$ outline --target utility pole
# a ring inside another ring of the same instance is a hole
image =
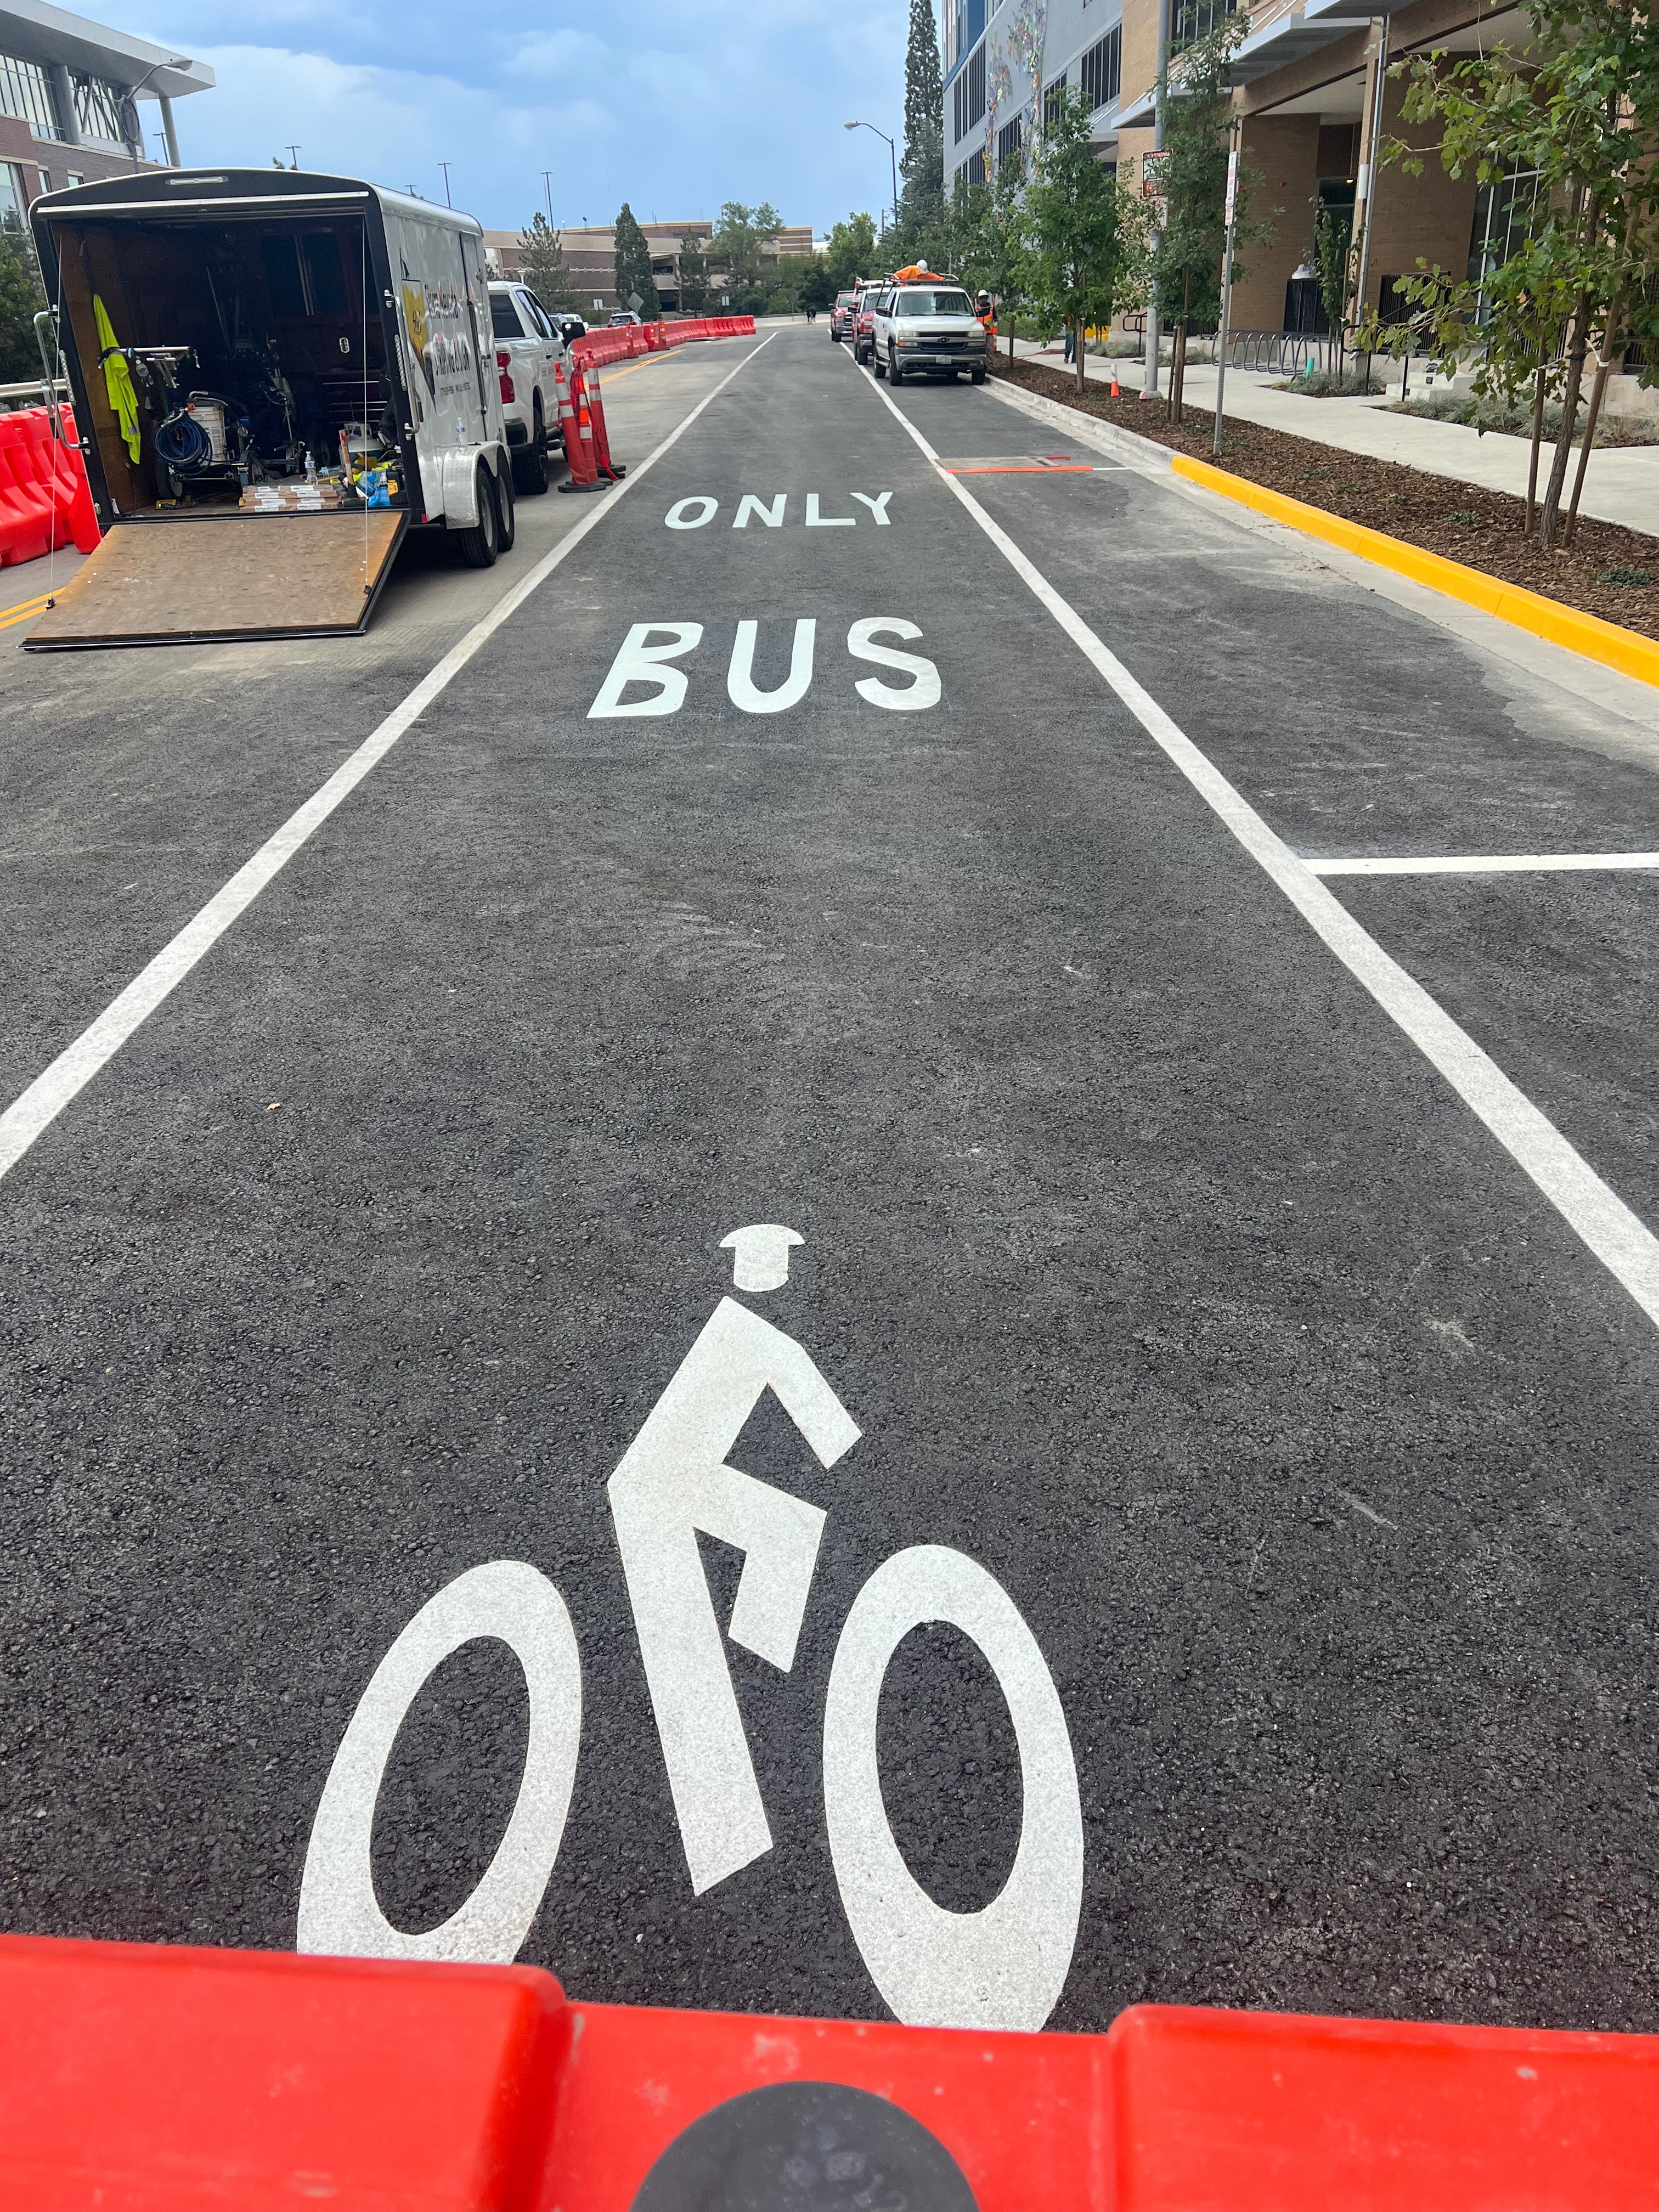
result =
[[[1155,95],[1154,153],[1161,153],[1164,149],[1170,31],[1170,0],[1160,0],[1157,76]],[[1142,398],[1151,399],[1158,396],[1161,313],[1156,279],[1149,279],[1146,319],[1146,330]]]
[[[1218,461],[1222,451],[1224,386],[1230,317],[1231,272],[1234,251],[1237,177],[1242,119],[1235,113],[1232,126],[1232,142],[1229,153],[1225,200],[1225,230],[1217,361],[1218,378],[1214,420],[1213,455]]]
[[[445,183],[447,206],[453,208],[453,200],[451,197],[449,173],[451,163],[446,161],[441,161],[437,164],[443,172]]]
[[[550,195],[550,170],[544,169],[542,173],[546,199],[547,217],[550,228],[553,228],[553,218]]]

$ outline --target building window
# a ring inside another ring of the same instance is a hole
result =
[[[100,78],[77,76],[73,79],[77,120],[83,137],[124,147],[127,144],[122,116],[123,95],[120,88]]]
[[[36,63],[0,54],[0,114],[27,122],[36,137],[56,139],[62,135],[52,82],[46,70]]]
[[[987,65],[985,47],[982,43],[969,61],[966,75],[968,82],[968,122],[970,126],[984,118],[987,104]]]
[[[1170,53],[1182,52],[1210,35],[1235,10],[1237,0],[1178,0],[1171,19]]]
[[[1045,88],[1043,106],[1043,124],[1045,128],[1051,126],[1058,120],[1066,94],[1066,76],[1063,70],[1058,77]]]
[[[1121,24],[1112,29],[1083,55],[1079,67],[1079,87],[1091,114],[1117,100],[1121,86]]]
[[[1022,156],[1024,139],[1023,116],[1017,116],[1010,123],[999,130],[997,136],[997,167],[999,175],[1011,161],[1018,161]]]
[[[18,165],[0,161],[0,229],[15,232],[24,228],[27,206],[21,169]]]
[[[1467,274],[1470,283],[1484,287],[1485,280],[1510,259],[1526,243],[1537,215],[1540,178],[1537,170],[1514,168],[1495,185],[1480,185],[1477,191]],[[1483,294],[1477,318],[1484,323],[1488,313]]]

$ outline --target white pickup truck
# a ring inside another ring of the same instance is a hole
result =
[[[563,338],[532,291],[521,283],[508,280],[491,282],[489,289],[500,394],[515,485],[520,492],[532,495],[546,491],[549,480],[548,452],[561,443],[555,370],[566,356]]]

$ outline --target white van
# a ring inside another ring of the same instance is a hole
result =
[[[60,334],[95,509],[106,536],[27,640],[29,648],[350,632],[364,629],[402,536],[410,526],[446,529],[469,565],[489,566],[514,539],[514,481],[499,391],[481,226],[471,216],[351,179],[281,170],[149,172],[104,180],[37,199],[30,215],[50,299],[63,299]]]

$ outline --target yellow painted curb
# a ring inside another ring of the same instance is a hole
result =
[[[1170,460],[1173,471],[1298,531],[1324,540],[1555,644],[1606,665],[1640,681],[1659,686],[1659,641],[1335,515],[1178,453]]]

